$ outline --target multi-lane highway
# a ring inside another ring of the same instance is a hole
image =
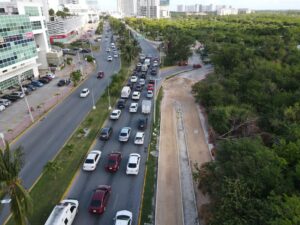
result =
[[[22,145],[25,155],[25,164],[20,174],[22,180],[25,187],[30,188],[41,173],[45,164],[54,157],[61,148],[72,133],[92,108],[93,104],[91,94],[86,98],[83,99],[79,97],[81,90],[86,87],[93,91],[94,99],[98,100],[109,83],[112,75],[120,69],[120,59],[115,59],[111,62],[107,62],[107,54],[105,49],[107,42],[103,39],[100,43],[102,51],[93,54],[97,62],[97,67],[95,73],[90,75],[77,89],[46,115],[44,119],[37,123],[29,130],[20,137],[11,147],[13,149],[18,146]],[[0,224],[2,224],[9,212],[9,206],[4,206],[0,212]],[[100,80],[96,78],[96,73],[100,70],[105,71],[105,77]]]

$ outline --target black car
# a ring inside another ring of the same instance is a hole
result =
[[[50,81],[48,79],[44,78],[40,78],[38,81],[44,84],[48,84]]]
[[[66,85],[66,81],[64,80],[59,80],[59,83],[58,81],[57,86],[62,87],[60,86],[65,86]]]
[[[20,99],[18,96],[8,95],[8,94],[1,97],[1,98],[9,100],[12,102],[14,102]]]
[[[154,79],[150,79],[148,83],[149,84],[155,84],[155,80]]]
[[[153,67],[151,70],[151,75],[157,75],[157,71],[158,71],[156,67]]]
[[[83,49],[79,52],[82,53],[91,53],[91,50],[89,49]]]
[[[146,74],[144,73],[142,73],[140,77],[141,78],[146,79]]]
[[[117,107],[118,109],[122,109],[125,108],[126,101],[124,100],[126,99],[119,99],[117,103]]]
[[[143,87],[142,85],[138,84],[137,84],[135,88],[136,91],[142,91]]]
[[[109,140],[109,139],[111,136],[113,131],[112,127],[105,127],[101,129],[99,138],[101,139],[99,140]]]
[[[148,120],[147,118],[140,118],[138,121],[138,129],[141,130],[145,130],[147,128],[147,124]]]
[[[31,91],[32,91],[36,90],[36,86],[35,88],[32,84],[27,84],[22,86],[25,87]]]

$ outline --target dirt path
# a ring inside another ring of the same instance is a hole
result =
[[[191,196],[193,201],[195,195],[198,208],[209,200],[204,195],[195,188],[196,192],[194,196],[190,166],[193,171],[195,162],[200,165],[211,160],[211,157],[205,140],[205,136],[202,128],[197,104],[195,104],[194,98],[191,93],[191,88],[193,83],[204,78],[207,72],[204,68],[199,70],[192,71],[178,77],[175,77],[164,82],[163,86],[164,90],[164,96],[162,101],[161,110],[160,151],[159,154],[156,205],[156,225],[179,224],[202,224],[201,220],[199,221],[195,218],[187,218],[193,216],[197,217],[197,212],[191,215],[191,211],[197,211],[196,207],[186,209],[186,207],[192,207]],[[188,160],[187,166],[183,163],[185,159],[182,152],[187,152]],[[188,188],[187,184],[189,180],[191,184]],[[186,199],[187,194],[189,198]]]

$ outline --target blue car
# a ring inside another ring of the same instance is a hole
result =
[[[36,80],[35,80],[31,82],[32,85],[36,87],[42,87],[44,84]]]

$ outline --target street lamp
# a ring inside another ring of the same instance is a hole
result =
[[[107,86],[108,88],[108,105],[109,103],[108,110],[110,111],[112,109],[110,101],[110,97],[109,86],[109,81]]]
[[[92,101],[93,107],[92,107],[94,111],[96,108],[96,107],[94,99],[93,86],[92,88]]]
[[[0,137],[2,140],[2,141],[5,148],[5,143],[4,134],[2,133],[0,133]]]
[[[19,74],[18,77],[19,84],[21,88],[21,90],[24,96],[25,101],[28,111],[29,112],[32,123],[34,122],[34,119],[32,114],[31,109],[28,102],[27,98],[22,85],[21,82],[21,77]]]

